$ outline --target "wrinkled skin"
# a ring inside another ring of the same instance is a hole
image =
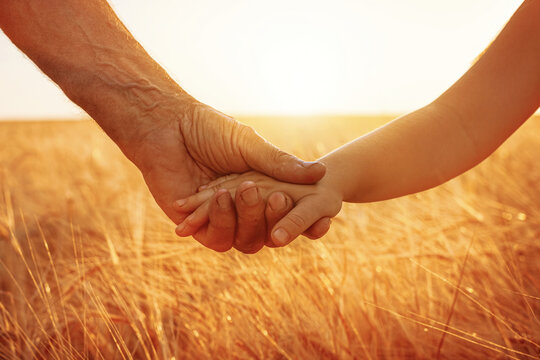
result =
[[[161,113],[156,114],[158,119],[152,122],[153,126],[145,132],[138,133],[137,140],[125,145],[122,150],[140,169],[149,188],[157,203],[176,224],[180,223],[185,217],[175,209],[175,200],[185,198],[197,192],[198,188],[226,174],[246,172],[251,169],[256,169],[281,180],[299,183],[314,183],[324,175],[325,169],[321,164],[305,163],[281,151],[264,140],[252,129],[217,111],[203,104],[197,103],[188,109],[182,109],[183,115],[167,121],[162,119],[172,117]],[[251,216],[259,221],[265,221],[264,202],[252,209],[246,208],[241,217]],[[223,247],[215,236],[201,243],[216,250],[223,251]],[[222,213],[231,224],[237,218],[233,203],[231,207]],[[237,228],[245,233],[254,232],[249,223]],[[285,209],[280,212],[280,216],[286,215]]]

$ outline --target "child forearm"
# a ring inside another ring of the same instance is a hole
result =
[[[345,201],[356,202],[368,202],[393,198],[420,191],[436,186],[466,171],[486,158],[510,136],[517,128],[533,114],[540,104],[540,0],[525,0],[492,44],[481,57],[458,81],[436,100],[426,107],[397,119],[383,127],[344,146],[323,158],[329,170],[324,180],[339,188]]]
[[[478,163],[484,158],[472,139],[468,136],[463,128],[456,124],[459,120],[454,119],[457,115],[445,109],[439,108],[435,103],[404,116],[344,146],[325,156],[322,160],[327,166],[327,176],[323,179],[340,190],[345,202],[370,202],[393,198],[425,190],[438,185],[460,174]]]

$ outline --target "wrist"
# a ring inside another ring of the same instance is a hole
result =
[[[73,35],[63,39],[70,46],[61,45],[59,41],[52,41],[43,46],[38,46],[33,38],[25,51],[52,80],[57,83],[68,97],[90,115],[111,138],[122,148],[128,143],[142,136],[148,131],[147,127],[154,127],[165,119],[169,120],[188,112],[189,107],[196,101],[175,82],[160,65],[154,61],[129,33],[119,29],[110,32],[104,37],[101,32],[97,32],[82,19],[80,32],[87,34],[92,43],[81,41],[82,35],[75,30]]]
[[[128,157],[133,160],[132,153],[153,134],[164,128],[173,127],[178,131],[180,122],[191,119],[190,115],[198,102],[177,85],[153,60],[136,59],[134,60],[121,56],[110,60],[113,65],[106,66],[98,63],[89,63],[75,69],[69,69],[65,72],[70,75],[57,81],[68,97],[89,114]]]
[[[329,157],[325,157],[318,160],[326,166],[326,172],[324,177],[317,184],[325,188],[325,190],[332,194],[332,197],[336,198],[341,202],[346,201],[347,191],[346,185],[343,180],[343,174],[341,173],[339,164]]]

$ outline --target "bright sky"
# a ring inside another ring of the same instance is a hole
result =
[[[300,0],[255,1],[251,0],[113,0],[112,5],[126,25],[154,58],[163,65],[180,85],[198,99],[230,114],[270,114],[401,113],[425,105],[447,88],[468,68],[473,60],[491,41],[520,4],[522,0],[336,0],[332,1]],[[12,45],[4,34],[0,32],[0,118],[17,117],[68,117],[79,116],[83,113],[66,99],[61,91]]]

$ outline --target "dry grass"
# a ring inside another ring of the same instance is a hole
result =
[[[389,359],[422,358],[464,359],[508,358],[529,359],[540,358],[540,163],[540,118],[530,120],[512,139],[480,167],[438,189],[393,201],[345,207],[329,234],[321,241],[298,240],[287,248],[263,251],[252,257],[234,252],[215,254],[193,241],[174,237],[173,228],[152,202],[139,174],[92,123],[0,123],[0,359],[231,359]],[[362,133],[385,119],[336,119],[316,119],[314,129],[306,132],[307,122],[299,121],[285,133],[280,132],[292,122],[264,119],[252,122],[259,131],[288,150],[310,159]]]

